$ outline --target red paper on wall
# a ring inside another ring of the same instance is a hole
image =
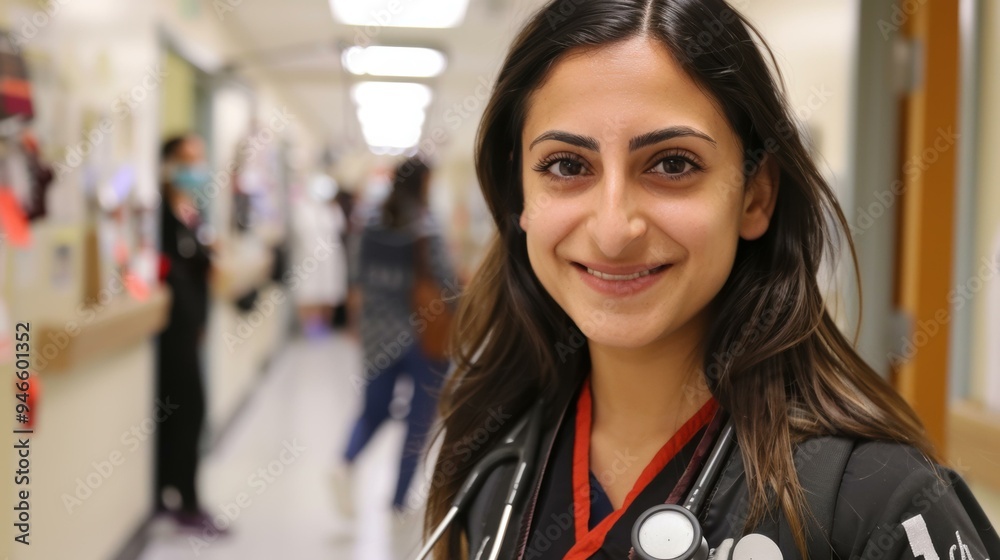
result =
[[[31,237],[29,223],[21,206],[11,190],[0,186],[0,228],[7,242],[16,247],[25,247],[30,245]]]

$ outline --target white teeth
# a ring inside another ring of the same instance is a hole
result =
[[[618,281],[623,281],[632,280],[640,277],[647,276],[654,270],[658,269],[660,267],[654,267],[654,269],[650,269],[626,275],[618,275],[603,273],[587,267],[587,272],[592,275],[605,280]]]

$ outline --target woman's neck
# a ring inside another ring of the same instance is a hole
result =
[[[705,331],[704,319],[696,318],[668,338],[642,348],[622,349],[590,344],[591,366],[591,387],[593,407],[593,432],[622,441],[647,442],[652,445],[661,445],[711,397],[702,373],[702,343]]]
[[[590,470],[597,475],[614,509],[621,507],[643,471],[663,445],[703,406],[710,396],[701,371],[705,319],[698,317],[669,337],[639,349],[612,348],[590,343],[592,412],[589,457]]]

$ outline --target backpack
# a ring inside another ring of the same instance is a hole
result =
[[[31,84],[28,77],[27,67],[19,51],[17,44],[11,34],[0,30],[0,120],[20,115],[25,121],[31,120],[34,115],[31,96]]]
[[[798,475],[804,492],[809,510],[813,515],[806,515],[806,541],[809,560],[832,560],[834,555],[831,542],[833,521],[843,475],[854,448],[854,440],[841,437],[826,436],[812,439],[799,446],[795,454]],[[800,557],[788,522],[784,515],[779,515],[778,543],[785,560]],[[824,460],[811,460],[820,456]]]
[[[794,460],[808,509],[805,522],[807,552],[810,560],[831,560],[835,557],[831,544],[833,522],[842,479],[849,459],[854,449],[855,440],[841,437],[824,436],[807,440],[798,446],[794,453]],[[776,509],[774,515],[770,515],[755,528],[752,533],[775,536],[775,541],[781,552],[783,560],[801,560],[789,523],[782,512]],[[722,478],[716,484],[716,491],[721,486],[732,485],[745,475],[742,465],[742,454],[737,446],[730,455]],[[732,550],[728,550],[728,557],[732,558]]]

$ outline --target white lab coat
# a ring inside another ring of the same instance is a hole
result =
[[[291,275],[292,299],[299,305],[320,305],[337,306],[346,299],[347,285],[347,257],[341,238],[347,226],[347,221],[339,205],[333,202],[321,202],[310,196],[303,196],[294,204],[291,215],[293,236],[292,259],[287,275]]]

